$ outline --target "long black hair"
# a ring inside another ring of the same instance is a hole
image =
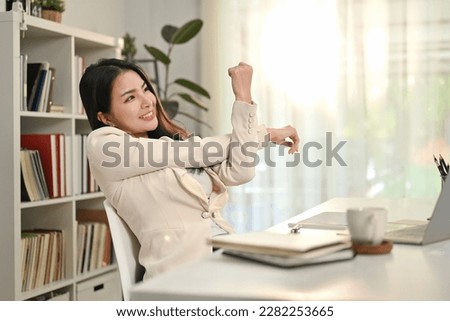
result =
[[[98,120],[97,116],[98,112],[109,113],[111,106],[111,96],[113,84],[116,78],[122,73],[130,70],[136,72],[146,84],[148,88],[157,98],[157,103],[156,105],[158,124],[157,128],[153,131],[148,132],[149,138],[159,138],[163,136],[168,136],[177,139],[186,139],[189,135],[185,129],[177,125],[169,119],[146,73],[137,64],[118,59],[100,59],[98,62],[87,67],[80,81],[79,86],[80,96],[92,130],[98,129],[107,125]]]

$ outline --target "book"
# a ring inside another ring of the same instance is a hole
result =
[[[21,172],[23,179],[24,184],[22,185],[25,187],[22,191],[22,195],[21,197],[22,201],[26,201],[27,199],[31,201],[36,201],[40,199],[37,192],[37,182],[36,182],[32,164],[29,150],[22,149],[20,153],[20,160]]]
[[[86,225],[84,224],[78,224],[77,227],[77,273],[78,275],[82,273],[83,264],[83,260],[85,248],[86,238]]]
[[[45,100],[43,108],[45,112],[50,112],[51,108],[53,104],[53,96],[55,77],[55,68],[50,66],[49,70],[48,85],[46,89],[46,93]]]
[[[42,107],[44,99],[45,93],[44,94],[45,89],[45,85],[47,80],[47,76],[50,66],[49,62],[41,62],[39,63],[32,63],[28,65],[28,69],[32,68],[34,72],[38,64],[39,69],[34,81],[32,76],[30,73],[31,78],[28,80],[33,82],[31,91],[31,95],[28,100],[28,111],[42,111]]]
[[[21,202],[27,202],[31,201],[30,196],[28,192],[27,187],[24,176],[23,166],[22,164],[23,154],[21,150],[21,164],[20,168],[21,178]]]
[[[29,151],[31,158],[33,167],[34,179],[35,182],[37,186],[37,189],[39,193],[39,200],[48,199],[49,197],[48,190],[45,179],[42,166],[42,161],[41,163],[39,151],[35,150],[30,150],[32,151]]]
[[[32,96],[34,96],[36,91],[38,74],[41,67],[41,63],[27,63],[27,95],[27,109],[30,110],[32,102]]]
[[[56,242],[56,231],[48,231],[49,236],[49,240],[47,258],[45,274],[44,279],[44,283],[45,285],[50,283],[51,279],[51,274],[52,264],[54,264],[54,249]]]
[[[82,135],[82,148],[81,153],[82,157],[81,161],[82,163],[81,168],[82,172],[81,181],[82,184],[81,189],[81,193],[83,194],[88,193],[88,169],[87,148],[87,135]]]
[[[30,150],[22,148],[20,152],[21,185],[21,201],[36,201],[46,199],[48,198],[48,191],[45,179],[43,175],[43,171],[39,153],[37,150]]]
[[[22,291],[26,291],[27,285],[27,281],[30,269],[31,263],[31,259],[32,237],[34,236],[27,233],[22,233],[21,237],[22,247],[22,287],[21,285]]]
[[[75,57],[75,75],[76,83],[79,83],[86,67],[85,57],[77,55]],[[75,107],[76,112],[81,115],[85,114],[85,112],[81,99],[81,94],[80,96],[78,85],[77,87],[77,96],[78,98]]]
[[[20,90],[20,98],[21,96],[20,109],[22,111],[26,111],[27,109],[27,100],[28,88],[27,90],[28,85],[27,83],[28,55],[26,54],[21,54],[20,57],[20,85],[21,83]]]
[[[349,237],[331,232],[312,230],[299,233],[277,233],[265,231],[250,232],[237,234],[220,235],[209,240],[213,247],[222,248],[224,254],[233,255],[269,264],[286,267],[290,267],[349,259],[354,257]]]
[[[66,135],[65,136],[65,151],[64,149],[65,155],[65,163],[64,161],[65,169],[65,187],[66,185],[65,191],[65,195],[67,196],[72,195],[73,191],[72,190],[72,136]]]
[[[40,242],[38,260],[37,265],[35,285],[34,287],[37,288],[41,287],[44,285],[45,275],[47,267],[47,260],[48,256],[49,248],[50,235],[47,233],[39,233]]]
[[[92,248],[93,225],[92,223],[91,223],[82,223],[86,225],[86,238],[84,252],[83,260],[82,273],[88,272],[89,271],[90,263],[89,259],[90,260]]]
[[[89,268],[88,266],[89,271],[93,271],[97,268],[97,264],[99,252],[100,242],[101,223],[97,222],[92,222],[92,239],[90,255],[89,262]]]
[[[299,254],[301,255],[284,256],[272,255],[232,250],[224,250],[223,254],[263,263],[270,265],[287,268],[299,267],[300,266],[311,265],[334,262],[349,260],[355,257],[356,255],[352,248],[348,244],[342,243],[343,244],[338,244],[321,249],[307,255]]]
[[[56,240],[57,244],[56,249],[55,271],[53,277],[53,281],[57,281],[61,280],[65,278],[65,264],[64,255],[65,251],[64,246],[64,231],[62,230],[58,230],[56,236]]]
[[[65,135],[58,135],[59,143],[59,160],[58,173],[59,181],[58,181],[60,189],[58,194],[62,197],[67,196],[66,191],[66,178],[65,180],[66,174],[66,154],[65,141],[66,143]]]
[[[337,244],[349,242],[349,236],[339,235],[333,232],[329,232],[314,230],[306,230],[299,233],[280,233],[265,231],[261,231],[241,233],[237,233],[217,236],[211,239],[211,243],[214,247],[258,253],[283,256],[289,256],[307,253],[313,250]]]
[[[33,105],[33,111],[41,112],[45,112],[47,108],[46,107],[46,102],[48,93],[50,78],[51,77],[50,73],[50,69],[49,65],[45,64],[43,69],[41,71],[41,75],[39,76],[43,75],[43,77],[42,84],[39,84],[38,90],[36,98],[36,104],[35,108]]]

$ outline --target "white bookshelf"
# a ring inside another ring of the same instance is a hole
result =
[[[21,202],[20,169],[20,135],[24,133],[42,133],[59,132],[72,137],[78,134],[86,134],[91,130],[86,117],[77,113],[78,83],[75,74],[76,65],[75,56],[84,56],[87,66],[102,57],[120,57],[121,40],[27,15],[20,11],[0,12],[0,71],[0,107],[1,111],[0,124],[2,131],[0,137],[0,261],[0,300],[28,300],[55,291],[68,292],[71,300],[77,300],[77,290],[83,288],[83,298],[86,298],[86,286],[93,284],[98,280],[110,280],[111,275],[118,273],[116,264],[80,275],[76,274],[77,231],[76,212],[77,208],[102,208],[103,196],[101,192],[63,197],[34,202]],[[65,255],[64,259],[65,279],[26,292],[22,292],[21,277],[21,230],[33,228],[52,228],[64,230]],[[21,90],[20,67],[20,54],[28,54],[28,62],[39,61],[49,61],[56,71],[56,80],[53,93],[54,101],[64,106],[64,113],[45,113],[20,111]],[[120,298],[120,288],[108,286],[110,292],[112,288],[117,293],[108,293],[108,297],[115,299]],[[75,148],[72,143],[71,155],[75,156]]]

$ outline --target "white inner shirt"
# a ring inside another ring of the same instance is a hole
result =
[[[191,173],[193,174],[191,175],[200,183],[204,190],[206,195],[208,198],[209,201],[211,196],[213,192],[213,183],[210,176],[208,175],[206,171],[202,170],[203,171]],[[211,220],[211,233],[212,237],[223,234],[228,234],[228,233],[216,224],[212,218]]]

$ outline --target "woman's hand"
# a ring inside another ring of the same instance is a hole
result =
[[[241,101],[252,105],[251,88],[252,77],[253,71],[252,66],[242,62],[241,62],[236,66],[228,69],[228,73],[231,78],[233,92],[237,101]]]
[[[270,141],[276,144],[282,145],[290,147],[289,154],[294,154],[292,153],[298,152],[299,144],[300,139],[295,128],[289,125],[282,128],[266,128],[270,136]]]

